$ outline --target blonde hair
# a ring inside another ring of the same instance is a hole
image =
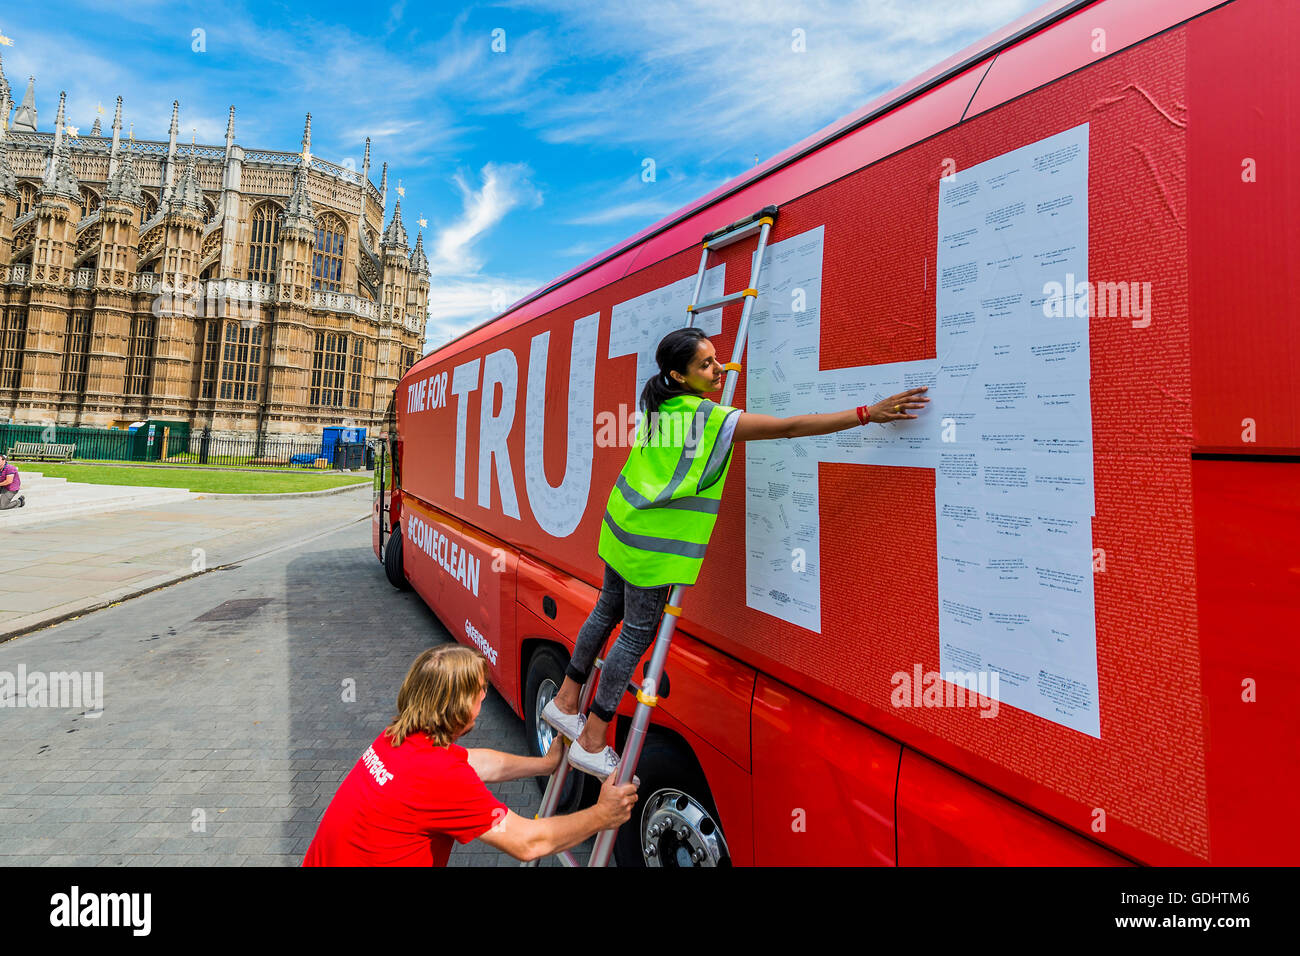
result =
[[[402,684],[397,701],[398,714],[384,731],[393,746],[400,746],[406,736],[423,731],[437,746],[446,746],[470,725],[472,711],[488,682],[488,665],[484,656],[476,650],[456,644],[446,644],[423,651],[412,664]]]

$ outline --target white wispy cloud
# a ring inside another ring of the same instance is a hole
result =
[[[666,198],[648,198],[619,203],[589,213],[585,213],[566,220],[566,224],[583,226],[590,225],[603,225],[613,223],[620,223],[630,219],[644,220],[647,224],[670,213],[681,206],[681,202]]]
[[[671,152],[691,145],[701,160],[734,153],[750,144],[766,156],[831,122],[1039,5],[1033,0],[983,0],[979,3],[954,3],[949,0],[866,0],[832,4],[803,0],[773,4],[760,0],[661,0],[650,5],[639,0],[606,0],[599,5],[579,0],[523,0],[509,5],[550,12],[562,22],[570,46],[581,49],[586,60],[611,64],[595,82],[581,87],[561,74],[562,62],[534,79],[530,90],[502,100],[502,107],[520,111],[520,120],[549,142],[639,146]]]
[[[520,208],[538,208],[543,202],[542,194],[533,183],[531,169],[523,163],[486,163],[479,173],[477,185],[472,184],[464,171],[456,173],[452,180],[461,197],[461,212],[455,220],[436,230],[430,244],[430,269],[432,276],[426,345],[434,348],[500,312],[541,285],[542,280],[482,273],[483,261],[476,248],[511,211]]]
[[[489,162],[480,171],[480,185],[476,188],[469,183],[464,172],[455,173],[453,181],[461,197],[462,211],[455,221],[440,229],[432,243],[430,267],[434,275],[476,273],[482,266],[474,251],[474,245],[512,210],[520,206],[536,208],[542,204],[542,194],[531,182],[531,169],[524,163],[497,164]]]

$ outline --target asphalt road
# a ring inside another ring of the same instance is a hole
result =
[[[215,571],[0,645],[0,672],[102,672],[102,715],[90,707],[0,708],[0,865],[298,865],[338,784],[392,716],[401,679],[420,650],[451,638],[417,595],[392,589],[370,549],[370,522],[363,521],[221,571]],[[524,726],[495,691],[490,691],[475,729],[462,743],[525,753]],[[514,811],[531,816],[540,800],[532,779],[491,787]],[[516,865],[516,861],[476,841],[453,851],[451,865]],[[355,702],[344,700],[349,681],[355,684]]]

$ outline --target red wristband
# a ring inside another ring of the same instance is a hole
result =
[[[857,416],[861,425],[867,425],[870,421],[870,405],[865,405],[863,406],[858,406],[856,410]]]

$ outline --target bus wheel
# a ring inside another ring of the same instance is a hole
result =
[[[525,681],[524,708],[528,748],[531,756],[544,756],[557,732],[540,717],[542,710],[556,694],[563,680],[568,658],[558,649],[552,646],[542,646],[531,656]],[[574,812],[582,804],[588,776],[570,768],[556,810],[557,815]],[[535,777],[540,791],[544,793],[549,777]]]
[[[388,539],[384,549],[384,567],[387,578],[392,585],[399,590],[409,590],[410,586],[404,575],[402,556],[402,536],[400,531],[395,530]]]
[[[668,738],[652,735],[646,738],[635,774],[642,781],[637,791],[640,797],[629,820],[619,830],[614,849],[614,858],[618,867],[722,867],[731,865],[729,853],[706,782],[693,757],[683,746]]]

